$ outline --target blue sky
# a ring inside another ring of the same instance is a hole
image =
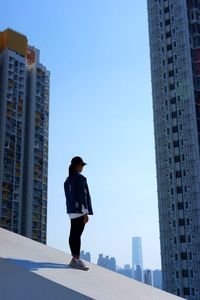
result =
[[[3,1],[2,15],[0,22],[0,31],[9,27],[24,34],[28,37],[29,43],[39,49],[41,61],[51,71],[51,84],[49,138],[49,185],[48,208],[48,244],[59,249],[69,252],[68,242],[69,222],[66,212],[63,185],[71,158],[76,155],[80,155],[88,164],[85,168],[83,174],[87,177],[93,202],[94,214],[87,226],[82,239],[82,249],[91,252],[93,261],[96,262],[99,253],[116,257],[117,263],[121,265],[131,262],[131,236],[142,236],[144,266],[151,268],[160,268],[160,254],[156,183],[153,126],[147,16],[146,1],[120,0],[48,0],[36,1],[31,4],[24,0],[14,1]]]

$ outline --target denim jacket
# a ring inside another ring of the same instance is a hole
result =
[[[66,200],[66,203],[67,213],[82,213],[82,207],[83,207],[88,210],[88,214],[92,215],[93,213],[90,194],[89,189],[87,183],[87,179],[82,175],[77,172],[73,175],[72,179],[71,177],[67,177],[66,181],[64,183],[64,188]]]

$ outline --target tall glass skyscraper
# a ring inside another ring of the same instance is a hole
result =
[[[156,152],[157,182],[159,214],[162,269],[163,277],[163,287],[167,291],[187,299],[200,300],[200,0],[148,0],[149,37],[150,43],[151,70],[153,102],[155,142]]]
[[[29,46],[25,36],[10,29],[0,32],[0,226],[4,228],[26,236],[43,243],[46,243],[47,205],[47,185],[48,153],[48,130],[49,108],[49,73],[46,68],[40,63],[39,56],[39,51],[33,47]]]
[[[138,280],[139,281],[143,282],[143,261],[142,250],[142,246],[141,237],[133,237],[132,240],[132,263],[133,275],[134,279]]]

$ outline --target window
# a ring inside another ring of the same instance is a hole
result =
[[[182,276],[184,277],[188,277],[188,270],[182,270]]]
[[[187,252],[181,252],[181,259],[183,260],[187,260]]]
[[[174,148],[179,147],[179,141],[174,141]]]
[[[179,210],[184,208],[184,206],[183,202],[178,202],[178,204],[177,205]]]
[[[167,45],[167,51],[172,50],[172,44],[168,44],[170,45]]]
[[[175,156],[174,159],[175,162],[180,162],[180,156]]]
[[[170,84],[169,89],[170,87],[170,91],[175,89],[175,84]],[[169,58],[168,61],[169,63]],[[172,60],[173,62],[173,59]]]
[[[184,226],[185,224],[185,219],[179,219],[179,226]]]
[[[178,132],[178,126],[173,126],[172,129],[173,134],[174,133]]]
[[[170,77],[174,76],[174,71],[172,70],[170,71],[169,72],[169,77]],[[174,99],[175,99],[175,98],[174,97]]]
[[[176,102],[176,98],[174,97],[172,98],[171,99],[171,104],[175,104]],[[172,71],[171,70],[171,72],[172,72]],[[170,76],[170,75],[169,74],[169,76]]]
[[[166,26],[170,24],[170,19],[169,19],[165,21],[165,26]]]
[[[171,36],[171,31],[170,31],[166,33],[166,38],[172,37]]]
[[[181,176],[181,171],[176,171],[176,178],[180,178]]]
[[[168,64],[173,63],[173,57],[169,57],[171,58],[168,58]]]
[[[182,188],[183,187],[179,186],[177,188],[177,194],[183,193],[182,192]]]
[[[185,243],[186,241],[186,236],[185,235],[181,235],[180,237],[180,241],[181,243]]]
[[[176,118],[177,116],[177,112],[175,111],[176,112],[172,112],[172,118]]]
[[[184,295],[190,295],[190,289],[188,288],[184,288],[183,291]]]
[[[164,12],[165,14],[169,12],[169,7],[166,7],[164,10]]]

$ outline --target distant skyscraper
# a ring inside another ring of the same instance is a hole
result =
[[[117,267],[117,272],[121,274],[130,278],[133,278],[132,274],[133,275],[131,267],[129,264],[124,265],[124,268],[121,268]]]
[[[161,250],[163,282],[164,290],[191,300],[200,299],[200,28],[200,1],[187,0],[148,0],[148,11],[150,46],[154,123],[156,155],[158,198]]]
[[[81,251],[80,256],[81,258],[89,262],[91,262],[91,256],[90,252],[87,252]]]
[[[131,264],[127,264],[125,265],[124,266],[124,275],[130,278],[133,278],[133,274],[132,269],[130,265]]]
[[[157,288],[162,289],[162,274],[161,270],[154,270],[153,273],[153,286]]]
[[[116,259],[113,257],[111,257],[109,263],[109,269],[113,271],[116,271]]]
[[[134,279],[136,279],[142,282],[143,282],[143,263],[142,250],[142,246],[141,237],[133,237],[132,240],[132,266],[134,274]]]
[[[39,60],[39,51],[33,47],[29,46],[25,36],[7,28],[4,32],[0,32],[0,226],[4,228],[26,236],[43,243],[46,243],[47,205],[47,187],[48,153],[48,130],[49,108],[49,73]]]
[[[114,257],[109,258],[109,256],[105,256],[104,258],[103,254],[99,254],[99,257],[97,263],[98,265],[106,268],[113,271],[116,271],[116,261]]]
[[[153,284],[152,279],[152,271],[150,269],[146,269],[145,271],[144,269],[144,283],[149,285],[152,286],[152,282]]]
[[[142,270],[140,265],[136,265],[136,266],[133,273],[134,275],[134,279],[139,281],[142,282],[143,282],[143,270]]]

